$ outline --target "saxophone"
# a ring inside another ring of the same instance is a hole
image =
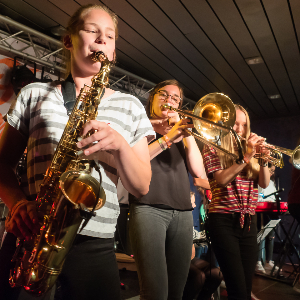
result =
[[[41,226],[38,234],[34,235],[28,240],[20,240],[12,260],[14,267],[11,271],[9,282],[12,287],[23,286],[25,290],[34,295],[43,295],[52,287],[61,271],[66,257],[73,243],[83,219],[87,221],[94,214],[94,210],[100,209],[105,203],[105,193],[101,185],[101,175],[100,171],[100,183],[90,175],[93,167],[93,162],[86,159],[80,160],[78,156],[78,149],[76,145],[80,138],[82,128],[86,122],[96,119],[98,108],[104,88],[108,85],[108,77],[112,62],[109,61],[104,53],[100,51],[93,54],[92,60],[101,62],[100,71],[93,77],[91,86],[84,86],[76,100],[66,126],[57,147],[50,165],[46,172],[44,179],[40,187],[40,191],[36,199],[37,209]]]

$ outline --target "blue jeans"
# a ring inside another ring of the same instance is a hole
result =
[[[191,261],[192,246],[193,238],[192,234],[193,226],[192,211],[187,211],[167,210],[153,207],[146,205],[130,204],[129,231],[130,240],[137,268],[140,287],[140,300],[161,300],[172,299],[181,300],[184,288],[187,278]]]
[[[236,213],[224,214],[226,213],[209,213],[208,221],[209,223],[209,233],[213,249],[217,260],[219,264],[224,277],[228,294],[228,299],[233,300],[251,300],[252,279],[254,274],[258,252],[256,215],[251,216],[251,225],[249,231],[249,217],[245,217],[245,227],[241,229],[239,220],[240,214]]]

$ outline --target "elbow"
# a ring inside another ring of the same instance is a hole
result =
[[[203,168],[201,167],[195,167],[195,164],[194,166],[190,165],[188,166],[188,170],[192,176],[192,177],[197,178],[207,178],[204,167]]]
[[[223,188],[227,186],[229,182],[226,181],[221,178],[217,178],[219,179],[215,179],[217,184],[221,187]]]
[[[139,199],[140,198],[146,195],[147,193],[148,195],[149,189],[149,185],[147,186],[141,187],[133,192],[131,192],[135,197]]]
[[[205,174],[204,176],[205,172],[203,175],[203,171],[204,170],[200,169],[198,170],[197,170],[194,172],[193,177],[198,178],[205,178],[206,176]]]
[[[259,186],[264,189],[268,187],[269,183],[270,182],[262,182],[258,184],[260,185]]]
[[[270,182],[270,179],[268,178],[258,178],[262,180],[258,180],[258,183],[260,187],[264,189],[268,187]]]
[[[148,187],[142,190],[141,189],[140,196],[140,197],[145,196],[147,193],[148,195],[149,189],[149,185]]]
[[[140,185],[138,188],[136,188],[134,192],[131,193],[137,198],[140,198],[148,194],[150,185],[152,172],[150,172],[149,176],[147,176],[143,179],[145,180],[141,180]]]
[[[224,182],[218,184],[223,188],[226,187],[228,183],[222,183]]]

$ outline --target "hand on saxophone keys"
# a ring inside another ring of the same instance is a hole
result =
[[[95,120],[91,120],[84,125],[82,135],[84,138],[77,143],[77,147],[83,151],[83,154],[87,156],[99,151],[110,151],[108,150],[115,151],[120,150],[126,142],[124,138],[116,131],[109,126],[109,124]],[[88,133],[92,133],[89,136]]]

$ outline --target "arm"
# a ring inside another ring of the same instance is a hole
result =
[[[93,134],[77,143],[78,148],[89,147],[83,150],[83,152],[86,156],[88,156],[99,151],[110,151],[113,155],[115,159],[117,169],[121,179],[122,183],[128,192],[139,198],[143,195],[147,194],[149,190],[149,186],[151,178],[151,170],[149,153],[146,138],[144,138],[131,148],[124,138],[120,134],[105,123],[93,120],[84,125],[83,134],[84,137],[90,130],[94,130]]]
[[[148,149],[150,157],[150,161],[151,160],[161,153],[163,150],[161,146],[160,145],[158,140],[155,141],[148,145]],[[164,139],[161,139],[161,141],[163,144],[164,149],[167,149],[167,145]]]
[[[205,179],[202,178],[202,176],[198,178],[195,178],[194,176],[193,181],[195,186],[204,188],[205,189],[210,189],[210,186],[206,176],[206,173],[205,175]]]
[[[236,177],[244,168],[247,164],[245,161],[244,163],[240,164],[234,163],[233,165],[226,169],[217,171],[214,173],[214,177],[217,183],[221,185],[221,186],[225,186],[229,183],[233,181]],[[262,142],[262,138],[258,136],[255,134],[251,133],[247,142],[247,150],[244,156],[244,160],[250,161],[252,157],[254,157],[256,150],[257,144]]]
[[[270,177],[271,175],[268,168],[268,164],[266,163],[264,167],[263,165],[265,161],[261,158],[257,159],[260,163],[260,168],[258,178],[258,183],[261,188],[267,188],[270,182]],[[265,155],[269,155],[270,153],[269,149],[266,149],[263,145],[261,146],[259,145],[256,150],[256,151],[261,153]]]
[[[121,181],[127,191],[133,195],[138,198],[148,193],[151,177],[151,169],[149,153],[148,148],[147,140],[145,137],[132,147],[132,148],[126,143],[123,149],[119,151],[116,151],[114,155]]]
[[[179,121],[170,129],[164,129],[169,131],[165,134],[171,143],[177,143],[183,139],[186,155],[188,168],[190,172],[193,177],[206,177],[203,162],[202,156],[200,152],[197,144],[195,140],[186,129],[194,127],[193,124],[188,124],[189,120],[185,119]],[[158,140],[150,144],[149,147],[150,159],[152,159],[162,152],[164,147],[165,149],[168,147],[164,137],[161,139],[162,147]],[[167,123],[160,123],[160,128],[163,124]],[[155,123],[153,128],[156,129]]]
[[[26,147],[26,142],[17,130],[8,124],[6,124],[0,142],[0,196],[4,203],[6,204],[10,211],[14,210],[11,218],[11,222],[6,224],[6,230],[21,238],[32,235],[32,232],[37,232],[39,229],[39,224],[34,202],[28,202],[25,195],[19,186],[19,184],[15,173],[16,167]],[[22,205],[17,206],[17,201],[19,204],[22,200]]]
[[[183,129],[191,128],[194,126],[191,124],[187,124],[187,120],[182,120],[178,121],[171,129],[170,127],[166,121],[155,120],[151,120],[154,130],[159,133],[163,135],[166,135],[171,143],[176,143],[182,140],[184,136],[189,136],[188,132],[187,132]],[[167,150],[168,146],[164,137],[161,138],[162,148],[158,140],[155,141],[148,146],[150,156],[150,160],[151,160],[158,155],[163,151],[163,148]],[[157,127],[158,124],[159,130]]]
[[[270,182],[270,173],[268,169],[268,166],[260,166],[260,168],[258,178],[258,183],[260,187],[264,188],[268,187],[268,186]]]
[[[244,168],[247,164],[248,163],[244,163],[240,164],[234,163],[233,165],[228,168],[223,170],[219,170],[215,172],[214,173],[214,178],[218,184],[224,187],[229,183],[233,181],[236,177]]]
[[[193,136],[188,136],[183,139],[183,143],[184,141],[186,155],[187,163],[189,171],[193,177],[202,177],[206,178],[206,175],[202,157],[201,153],[195,140]]]

